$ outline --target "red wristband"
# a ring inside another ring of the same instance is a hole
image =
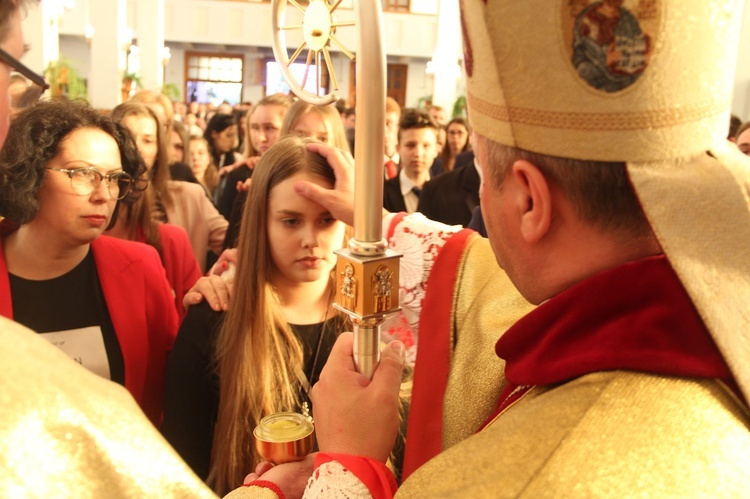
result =
[[[285,496],[281,489],[273,482],[259,479],[242,485],[245,487],[255,486],[271,490],[277,495],[279,499],[285,499]]]

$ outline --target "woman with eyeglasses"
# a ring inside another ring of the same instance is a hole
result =
[[[470,134],[469,126],[466,120],[460,117],[456,117],[449,121],[446,127],[446,142],[444,146],[440,157],[442,161],[442,170],[430,173],[436,176],[440,173],[452,171],[456,165],[456,157],[462,153],[471,150],[471,145],[469,140]],[[457,165],[462,167],[462,164]]]
[[[38,104],[19,113],[11,125],[5,146],[0,154],[0,215],[5,217],[0,226],[0,313],[38,332],[80,364],[101,376],[124,385],[154,424],[160,421],[165,363],[177,330],[178,322],[171,291],[157,252],[147,245],[101,235],[115,219],[121,199],[140,195],[135,187],[143,182],[145,171],[132,138],[125,128],[83,104],[57,100]]]

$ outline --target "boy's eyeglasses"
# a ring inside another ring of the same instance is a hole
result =
[[[45,81],[44,77],[34,72],[14,57],[4,50],[0,48],[0,61],[6,64],[14,70],[28,79],[41,88],[42,92],[49,88],[49,84]]]

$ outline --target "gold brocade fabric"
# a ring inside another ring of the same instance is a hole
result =
[[[469,245],[462,259],[454,291],[454,305],[452,335],[454,343],[448,382],[443,405],[443,437],[442,448],[446,449],[472,435],[493,412],[496,408],[500,393],[504,387],[504,362],[495,355],[494,345],[503,333],[520,318],[535,308],[521,296],[497,263],[487,238],[475,238]]]
[[[671,264],[687,291],[727,362],[746,398],[750,400],[750,279],[750,159],[726,142],[711,149],[711,155],[705,153],[682,161],[666,161],[628,164],[628,172],[651,226]]]
[[[244,486],[236,489],[224,496],[224,499],[278,499],[279,496],[271,490],[266,488],[256,486],[244,487]]]
[[[470,244],[461,263],[455,302],[453,333],[455,346],[444,404],[443,452],[413,473],[400,489],[396,497],[450,498],[549,497],[642,497],[645,491],[651,497],[750,497],[750,482],[746,479],[750,464],[750,415],[725,386],[713,380],[698,381],[622,371],[593,373],[556,387],[534,387],[510,409],[479,433],[474,432],[496,408],[504,366],[494,353],[494,343],[511,324],[534,307],[522,299],[497,264],[487,241],[478,238]]]
[[[750,464],[750,418],[731,393],[721,384],[712,380],[697,381],[620,371],[590,374],[556,387],[536,387],[484,430],[445,451],[415,472],[402,486],[396,497],[453,498],[560,497],[750,497],[750,481],[746,478]]]
[[[124,388],[90,373],[35,333],[7,319],[0,317],[0,498],[17,498],[67,497],[74,498],[211,498],[216,497],[176,454],[140,410],[130,395]]]

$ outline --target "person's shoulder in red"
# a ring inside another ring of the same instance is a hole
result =
[[[183,302],[184,296],[201,276],[201,272],[192,250],[187,232],[181,227],[169,224],[158,224],[159,232],[162,245],[162,262],[165,269],[167,278],[170,284],[175,297],[175,305],[179,317],[183,317],[185,313]]]
[[[105,236],[101,236],[92,243],[92,249],[99,277],[108,307],[126,305],[130,308],[143,304],[148,312],[154,311],[158,315],[162,317],[161,321],[167,329],[173,330],[172,337],[176,334],[178,323],[176,311],[172,314],[174,307],[165,307],[166,302],[171,303],[174,298],[159,253],[152,247],[142,243]],[[114,289],[118,289],[117,295],[126,300],[123,304],[111,303],[107,293]],[[155,318],[149,313],[149,320]]]

